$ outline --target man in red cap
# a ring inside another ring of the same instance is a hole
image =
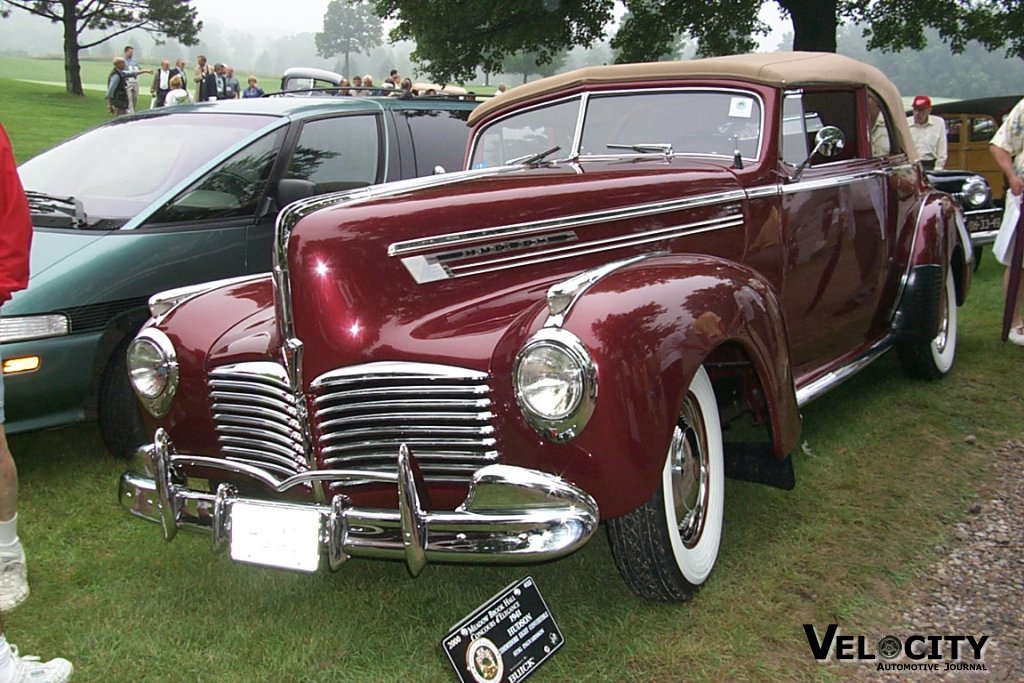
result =
[[[927,170],[940,170],[944,169],[947,157],[947,143],[945,122],[941,117],[931,116],[932,104],[930,98],[926,95],[921,94],[914,97],[912,105],[913,115],[908,118],[912,138],[924,166]]]

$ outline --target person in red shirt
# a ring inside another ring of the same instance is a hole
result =
[[[11,681],[26,681],[63,682],[69,679],[74,668],[67,660],[58,658],[45,662],[19,656],[16,647],[9,645],[6,639],[2,613],[13,609],[27,597],[29,592],[24,552],[17,534],[17,516],[16,512],[18,489],[17,470],[4,432],[3,379],[0,371],[0,683]],[[0,307],[14,292],[27,287],[29,276],[29,254],[32,235],[31,216],[6,131],[0,125]]]

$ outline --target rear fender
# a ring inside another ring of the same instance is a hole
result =
[[[963,304],[969,290],[973,261],[973,254],[959,209],[949,196],[941,193],[933,193],[926,197],[915,216],[914,229],[903,231],[909,237],[900,246],[900,262],[907,263],[900,285],[900,293],[892,319],[893,330],[899,338],[931,339],[937,333],[940,317],[940,302],[947,266],[952,268],[958,306]]]
[[[800,426],[784,322],[774,290],[753,271],[731,262],[697,255],[668,255],[649,258],[615,270],[588,288],[575,302],[561,326],[579,337],[589,350],[598,368],[598,396],[593,416],[577,438],[564,445],[549,444],[533,434],[555,460],[557,473],[582,486],[597,499],[604,518],[617,516],[637,507],[649,499],[659,482],[664,459],[687,387],[698,368],[724,344],[741,348],[763,390],[775,458],[784,459],[797,442]],[[547,322],[546,307],[537,308],[520,341]],[[715,367],[708,368],[714,382]]]

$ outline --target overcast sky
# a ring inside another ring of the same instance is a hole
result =
[[[268,4],[249,0],[193,0],[193,6],[197,9],[200,20],[213,20],[244,33],[277,37],[303,32],[319,32],[323,25],[323,17],[330,0],[289,0],[282,6],[277,6],[272,10],[268,10]],[[779,17],[778,8],[775,3],[765,3],[762,7],[761,16],[773,29],[772,35],[762,41],[762,49],[774,50],[783,32],[792,30],[790,24]]]
[[[270,34],[278,37],[303,32],[318,32],[322,29],[324,16],[329,0],[289,0],[284,3],[253,2],[252,0],[193,0],[192,4],[198,11],[198,18],[205,21],[215,20],[227,27],[232,27],[241,32],[257,34]]]

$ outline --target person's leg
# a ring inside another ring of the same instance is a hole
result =
[[[128,102],[127,113],[134,113],[136,110],[139,92],[137,79],[127,79],[126,87],[128,98]]]
[[[28,596],[29,590],[24,552],[17,534],[17,506],[18,488],[17,469],[7,441],[4,428],[3,389],[3,378],[0,372],[0,611],[8,611],[14,608]]]
[[[1011,324],[1008,336],[1008,340],[1013,343],[1019,345],[1024,346],[1024,318],[1022,318],[1022,308],[1024,308],[1024,277],[1022,277],[1018,287],[1016,303],[1011,320]],[[1007,268],[1004,274],[1004,292],[1009,298],[1009,268]]]

